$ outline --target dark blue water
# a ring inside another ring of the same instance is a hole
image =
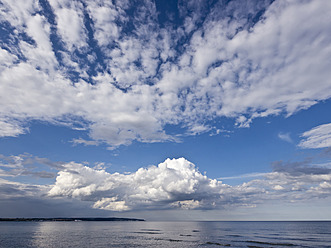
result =
[[[183,247],[296,247],[331,247],[331,222],[149,222],[144,222],[0,222],[0,247],[75,247]]]

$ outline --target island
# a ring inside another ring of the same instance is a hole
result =
[[[37,222],[48,221],[145,221],[144,219],[126,218],[118,218],[114,217],[104,218],[95,217],[91,218],[84,218],[76,217],[74,218],[0,218],[0,221],[22,221],[20,222],[27,221]]]

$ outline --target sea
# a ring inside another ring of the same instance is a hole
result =
[[[53,222],[45,221],[43,222],[0,222],[0,248],[38,247],[53,248],[66,247],[153,247],[163,248],[180,247],[184,248],[189,247],[249,247],[253,248],[270,247],[331,247],[331,221],[265,222],[157,222],[152,221],[136,222],[116,221],[106,222],[88,221],[66,222]]]

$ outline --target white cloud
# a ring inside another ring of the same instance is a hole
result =
[[[304,148],[322,148],[331,147],[331,123],[327,123],[329,124],[323,124],[303,133],[302,135],[303,139],[299,142],[299,147]]]
[[[49,196],[58,196],[77,197],[85,200],[96,201],[92,207],[120,211],[132,209],[147,208],[156,208],[156,206],[162,206],[166,208],[173,206],[174,202],[185,201],[179,205],[187,209],[191,199],[194,206],[196,196],[200,199],[200,207],[208,207],[211,203],[209,198],[218,198],[219,191],[223,186],[220,182],[208,178],[200,173],[193,164],[183,158],[178,159],[168,159],[157,166],[152,166],[148,168],[141,168],[134,173],[128,174],[122,174],[116,173],[112,174],[108,173],[103,170],[96,170],[79,164],[71,163],[65,165],[65,170],[60,171],[55,184],[49,192]]]
[[[62,169],[62,167],[59,163],[55,163],[48,160],[44,158],[34,157],[28,154],[26,154],[15,156],[5,156],[0,153],[0,176],[7,177],[30,176],[40,178],[54,178],[56,174],[48,169],[50,168],[55,169]],[[46,166],[47,170],[44,170]]]
[[[178,159],[168,159],[158,165],[139,169],[135,173],[125,174],[115,173],[111,174],[102,169],[98,170],[73,162],[64,165],[64,169],[59,172],[55,183],[47,194],[51,197],[70,197],[92,202],[93,207],[107,210],[118,211],[149,209],[170,209],[174,208],[191,209],[218,209],[251,206],[273,200],[280,200],[285,202],[302,201],[308,201],[312,199],[327,197],[327,193],[331,193],[331,170],[327,168],[314,166],[304,163],[285,164],[276,162],[273,172],[242,176],[240,177],[260,177],[236,186],[231,186],[201,174],[195,165],[183,158]]]
[[[63,41],[66,45],[67,49],[72,52],[75,49],[81,49],[87,46],[86,41],[87,40],[85,27],[84,25],[83,4],[79,2],[74,1],[60,0],[51,0],[49,1],[56,18],[56,26],[58,31],[61,36]]]
[[[197,209],[201,207],[200,202],[196,200],[185,200],[183,201],[178,201],[170,204],[171,206],[184,209]]]
[[[239,116],[236,120],[235,126],[236,125],[240,128],[249,128],[252,121],[252,119],[248,119],[244,116],[243,115]]]
[[[247,173],[249,174],[244,174],[236,176],[225,177],[217,178],[221,180],[236,179],[249,178],[262,177],[267,175],[267,173]]]
[[[174,209],[178,208],[195,210],[220,209],[230,209],[267,204],[273,201],[285,203],[300,202],[309,202],[316,199],[329,199],[331,194],[331,169],[329,164],[314,164],[307,160],[300,162],[289,163],[277,162],[273,163],[273,171],[268,173],[255,173],[225,178],[221,179],[252,178],[241,184],[232,186],[225,184],[218,180],[210,178],[199,172],[198,168],[192,163],[183,158],[175,159],[168,159],[156,166],[150,166],[146,168],[140,168],[136,171],[131,173],[106,173],[104,163],[99,162],[92,168],[85,164],[72,162],[68,163],[53,162],[44,158],[40,158],[27,154],[15,156],[8,156],[0,155],[0,175],[14,181],[0,179],[0,191],[3,199],[15,199],[16,197],[37,198],[46,200],[57,199],[61,202],[65,200],[83,201],[85,205],[89,204],[92,208],[115,211],[155,210]],[[53,178],[54,174],[51,170],[56,169],[58,172],[55,183],[51,185],[36,185],[14,182],[16,176],[23,176],[45,178]]]
[[[254,4],[236,8],[234,2],[225,8],[218,4],[208,13],[202,3],[192,3],[181,6],[181,14],[188,13],[185,9],[203,8],[204,13],[190,15],[182,27],[158,26],[155,4],[149,1],[140,2],[132,16],[127,15],[128,2],[119,4],[100,1],[84,1],[85,4],[64,0],[51,0],[50,4],[56,18],[55,23],[49,23],[49,17],[43,16],[39,2],[31,1],[5,1],[1,8],[1,21],[10,23],[15,30],[9,32],[10,41],[0,53],[0,104],[1,136],[15,136],[24,133],[26,123],[32,120],[40,120],[75,128],[82,125],[86,129],[92,142],[98,144],[105,142],[113,149],[121,145],[129,145],[135,140],[143,142],[177,141],[163,130],[167,124],[175,124],[187,129],[186,133],[193,135],[214,130],[206,124],[209,120],[219,117],[234,118],[238,127],[248,127],[254,118],[283,114],[289,115],[331,97],[330,75],[331,37],[328,24],[330,3],[323,1],[276,1],[268,7],[260,21],[253,26],[247,17],[264,7]],[[88,144],[80,139],[76,139],[77,143]],[[224,19],[223,13],[234,18]],[[124,29],[127,25],[133,28],[129,31]],[[86,44],[97,43],[94,47]],[[88,14],[91,21],[83,15]],[[190,31],[193,36],[186,36]],[[30,37],[23,40],[22,36]]]
[[[27,129],[24,128],[20,125],[11,120],[12,121],[3,119],[0,118],[0,137],[6,137],[8,136],[15,137],[26,132]]]
[[[1,71],[4,67],[5,68],[12,66],[14,62],[17,62],[18,60],[17,56],[16,56],[1,48],[0,49],[0,59],[1,63],[0,65]]]
[[[201,124],[194,124],[190,126],[189,127],[189,134],[193,135],[203,133],[211,130],[211,127]]]
[[[85,33],[83,29],[82,30],[83,19],[82,14],[78,15],[76,10],[68,9],[60,9],[62,10],[58,10],[57,14],[58,18],[58,27],[59,31],[63,38],[66,43],[68,43],[69,49],[72,50],[73,46],[77,46],[79,48],[85,45],[85,41],[84,39]],[[69,24],[71,27],[70,31],[68,28]]]
[[[12,199],[16,197],[26,197],[28,198],[39,197],[46,193],[49,190],[49,186],[45,185],[36,185],[14,182],[0,178],[0,185],[1,199],[3,200],[8,199]]]
[[[273,188],[276,190],[282,190],[285,188],[283,186],[279,185],[275,185]]]
[[[97,1],[87,1],[88,6],[87,9],[90,15],[94,22],[94,30],[95,28],[94,35],[96,40],[101,47],[114,43],[114,40],[118,38],[120,34],[121,27],[114,22],[119,18],[122,13],[121,7],[114,6],[111,2],[105,2],[101,3]]]
[[[39,10],[38,2],[34,0],[17,0],[19,1],[4,0],[2,5],[0,9],[1,13],[0,17],[2,22],[8,20],[13,26],[17,27],[21,30],[23,29],[27,19],[29,19],[31,15],[32,14]]]
[[[290,133],[284,133],[280,132],[279,134],[278,132],[278,138],[289,143],[292,143],[293,141],[291,137],[290,138]]]
[[[93,204],[93,208],[104,209],[104,210],[121,211],[130,210],[130,208],[129,207],[125,205],[125,201],[119,201],[118,202],[117,197],[112,197],[110,198],[103,198],[100,200],[99,200]]]
[[[224,30],[224,25],[214,24],[205,29],[204,40],[201,36],[193,46],[197,52],[193,55],[197,57],[197,61],[204,61],[200,59],[198,51],[207,47],[213,47],[214,57],[206,55],[212,61],[205,61],[203,66],[199,65],[196,69],[205,68],[201,71],[206,72],[209,65],[223,59],[223,64],[215,69],[210,69],[208,80],[209,84],[200,87],[209,93],[213,88],[219,96],[217,100],[221,108],[216,112],[220,115],[230,116],[239,113],[247,113],[253,117],[266,113],[275,115],[281,111],[291,114],[300,109],[304,109],[316,103],[315,99],[328,99],[331,95],[323,90],[330,92],[330,84],[326,76],[327,71],[324,62],[320,67],[320,62],[326,59],[324,52],[315,49],[315,47],[322,46],[329,50],[327,43],[330,38],[329,33],[316,17],[320,14],[322,19],[327,17],[327,9],[331,6],[325,6],[322,2],[314,1],[301,4],[293,2],[282,5],[285,1],[275,1],[265,13],[265,18],[248,31],[244,30],[240,32],[231,40],[220,41],[221,35],[219,30]],[[316,82],[317,88],[311,89],[311,82]],[[219,91],[216,82],[222,85],[223,90]],[[215,36],[215,45],[211,46],[207,42],[212,42]],[[316,60],[316,65],[310,62]],[[225,57],[216,58],[216,55]],[[291,48],[295,43],[295,49]],[[321,90],[320,95],[316,93]],[[314,31],[310,29],[314,26]],[[234,53],[236,57],[231,57]],[[315,44],[315,46],[308,45]]]
[[[77,138],[79,139],[74,139],[73,138],[72,143],[77,144],[84,144],[85,146],[89,145],[93,145],[94,146],[98,145],[98,142],[97,142],[93,140],[85,140],[81,138]]]

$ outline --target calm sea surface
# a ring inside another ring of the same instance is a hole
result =
[[[331,222],[149,222],[144,222],[0,222],[0,247],[57,247],[165,247],[277,247],[331,247]]]

